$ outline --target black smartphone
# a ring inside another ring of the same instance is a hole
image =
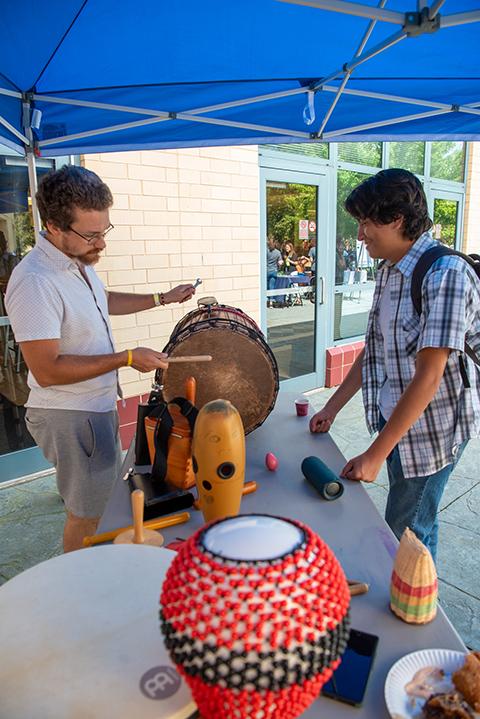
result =
[[[347,646],[340,665],[322,689],[322,695],[356,706],[360,706],[363,700],[374,659],[379,637],[352,628]]]

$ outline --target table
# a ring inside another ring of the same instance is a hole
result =
[[[310,284],[311,276],[303,273],[304,274],[293,274],[289,275],[283,274],[276,274],[274,289],[267,291],[267,298],[279,303],[285,303],[287,297],[295,297],[300,298],[300,302],[302,301],[302,297],[305,292],[310,292]],[[283,289],[287,289],[286,293],[279,293]],[[296,289],[288,289],[292,287]],[[299,289],[300,286],[304,289]]]
[[[351,598],[352,627],[380,636],[376,658],[362,708],[355,708],[321,696],[303,715],[301,719],[389,719],[384,699],[384,684],[387,673],[396,660],[410,652],[426,648],[445,648],[466,651],[464,644],[440,607],[436,619],[425,626],[408,625],[395,617],[389,610],[389,590],[393,559],[399,543],[377,511],[361,483],[345,481],[345,492],[341,498],[332,502],[325,502],[303,478],[300,468],[303,457],[317,455],[337,474],[345,464],[345,458],[329,435],[309,434],[308,417],[296,417],[292,396],[280,391],[275,408],[263,425],[247,438],[247,463],[246,480],[255,480],[258,485],[257,492],[243,498],[241,511],[274,514],[299,519],[316,531],[333,549],[347,576],[371,584],[368,594]],[[130,498],[127,486],[118,479],[97,531],[102,532],[131,524]],[[192,519],[186,524],[162,530],[166,544],[178,537],[186,538],[203,524],[202,513],[191,511]],[[267,451],[273,452],[279,460],[279,469],[272,473],[265,468],[264,459]],[[126,456],[123,473],[133,462],[133,446]]]

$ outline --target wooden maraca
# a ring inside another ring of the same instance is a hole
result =
[[[133,528],[121,533],[114,539],[114,543],[123,544],[144,544],[152,546],[159,546],[163,545],[164,540],[162,535],[156,531],[145,528],[143,524],[144,508],[144,491],[137,489],[132,492],[131,496],[133,520]]]

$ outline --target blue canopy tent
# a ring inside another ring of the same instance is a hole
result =
[[[361,3],[336,0],[181,0],[50,0],[46,2],[3,0],[0,11],[2,38],[0,46],[0,142],[28,156],[31,183],[34,179],[34,154],[45,156],[207,145],[366,140],[476,140],[480,139],[479,0],[365,0]]]

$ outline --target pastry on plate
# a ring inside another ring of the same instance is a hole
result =
[[[463,667],[453,673],[452,678],[456,689],[461,692],[469,704],[476,712],[480,712],[480,652],[472,652],[466,655],[465,661]]]
[[[450,693],[445,693],[433,694],[425,703],[423,707],[423,716],[427,719],[473,719],[474,715],[467,703],[463,699],[460,694],[454,692]]]

